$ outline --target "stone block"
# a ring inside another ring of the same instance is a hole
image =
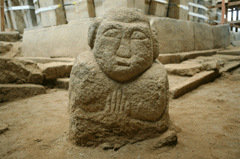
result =
[[[160,47],[160,53],[173,53],[182,52],[193,51],[194,49],[194,38],[193,23],[189,21],[178,20],[166,18],[152,18],[151,20],[151,24],[158,32],[158,36]]]
[[[204,71],[202,72],[201,72],[188,79],[187,80],[176,85],[171,88],[170,89],[170,93],[172,97],[174,99],[179,97],[189,92],[202,85],[203,84],[207,83],[214,80],[219,74],[218,75],[218,71]]]
[[[27,31],[24,32],[22,49],[23,55],[27,57],[33,57],[31,56],[38,57],[50,57],[51,50],[52,44],[54,42],[52,39],[52,27],[48,27],[50,28],[43,28],[35,29]]]
[[[58,78],[57,81],[57,88],[60,88],[68,90],[69,86],[69,80],[71,79],[67,78]]]
[[[87,36],[89,26],[93,22],[89,21],[79,21],[68,25],[64,25],[52,28],[52,35],[51,39],[55,39],[51,42],[50,57],[77,57],[77,55],[81,52],[83,52],[89,49],[87,42],[88,34]]]
[[[188,4],[190,0],[182,0],[180,1],[180,5],[181,5],[183,6],[179,8],[179,18],[177,19],[184,20],[188,20],[188,14],[189,10],[183,9],[183,7],[188,7]]]
[[[195,50],[206,50],[213,49],[213,37],[212,26],[209,25],[204,23],[194,23],[194,42]]]
[[[25,98],[35,96],[41,94],[45,94],[46,92],[45,88],[44,87],[40,85],[28,84],[0,84],[0,103],[5,102],[11,101],[14,100],[21,98]]]
[[[23,43],[23,56],[28,57],[69,57],[76,58],[76,56],[81,52],[83,52],[90,49],[89,48],[87,41],[88,35],[87,36],[89,26],[92,23],[90,19],[86,21],[71,21],[68,25],[64,25],[46,28],[41,28],[30,30],[26,30],[24,34]]]
[[[76,18],[77,20],[82,19],[92,18],[95,17],[95,13],[94,4],[93,0],[84,0],[80,1],[75,4],[75,8]]]
[[[221,68],[219,72],[221,73],[224,72],[229,72],[239,67],[240,66],[240,62],[233,62],[229,63],[223,66],[225,67]]]
[[[160,17],[166,17],[167,9],[167,4],[164,4],[156,1],[152,1],[150,6],[150,10],[149,11],[151,15],[154,15]]]
[[[56,9],[43,12],[40,13],[41,15],[42,26],[46,27],[51,26],[55,26],[59,25],[66,24],[65,13],[64,15],[63,7],[59,7]],[[62,0],[39,0],[39,3],[41,8],[57,5],[63,5]]]
[[[41,84],[43,81],[43,77],[42,73],[37,65],[37,64],[32,61],[16,59],[8,58],[0,58],[0,74],[1,74],[0,78],[0,82],[1,84],[10,83],[28,83]]]
[[[169,74],[174,74],[184,76],[191,76],[195,75],[195,74],[200,72],[203,68],[204,67],[200,64],[166,64],[168,65],[164,65],[166,69]]]
[[[21,39],[22,38],[19,34],[19,32],[0,32],[0,41],[13,42],[15,42]]]
[[[222,48],[226,47],[230,45],[232,41],[231,40],[230,26],[228,24],[224,25],[219,25],[211,27],[213,28],[213,38],[214,48]]]
[[[181,56],[178,54],[160,54],[158,58],[159,61],[163,64],[178,63],[182,62],[181,61]]]
[[[52,62],[50,63],[42,64],[38,63],[38,65],[41,70],[43,74],[45,79],[48,80],[56,80],[58,78],[62,78],[71,76],[70,75],[70,74],[72,67],[73,63],[72,62],[68,63],[64,62]]]
[[[181,58],[181,61],[184,61],[189,59],[193,59],[199,56],[211,56],[216,54],[217,52],[217,50],[206,50],[204,51],[196,51],[192,52],[180,53],[179,54]]]

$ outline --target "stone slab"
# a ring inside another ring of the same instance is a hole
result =
[[[8,130],[8,125],[1,123],[0,124],[0,134],[2,134]]]
[[[57,81],[57,88],[60,88],[68,90],[69,86],[69,80],[71,79],[67,78],[58,78]]]
[[[193,59],[199,56],[211,56],[216,54],[217,50],[206,50],[202,51],[199,51],[187,52],[171,54],[160,54],[158,58],[158,59],[162,64],[179,63],[186,60],[191,59]]]
[[[217,50],[206,50],[204,51],[198,51],[190,52],[180,53],[179,55],[181,56],[181,60],[184,61],[189,59],[193,59],[199,56],[211,56],[216,54],[217,52]]]
[[[232,62],[224,65],[224,67],[220,69],[219,73],[220,71],[220,73],[225,72],[229,72],[239,67],[240,66],[240,62],[236,61],[238,62]]]
[[[170,74],[174,74],[182,76],[192,76],[201,71],[202,71],[203,67],[202,64],[166,64],[168,65],[164,65],[169,75]]]
[[[159,61],[163,64],[178,63],[182,62],[181,61],[181,56],[178,54],[160,54],[158,58]]]
[[[42,63],[42,64],[54,62],[74,62],[75,58],[56,58],[40,57],[15,57],[15,59],[25,60],[29,60],[33,61],[37,63]]]
[[[176,85],[171,88],[170,89],[170,93],[173,99],[177,98],[185,94],[202,85],[203,84],[207,83],[213,80],[219,75],[218,72],[219,71],[205,71],[201,72],[188,79],[187,80]]]
[[[23,56],[28,57],[69,57],[76,58],[77,55],[81,52],[83,52],[90,49],[87,42],[88,34],[87,36],[89,26],[93,22],[90,20],[86,20],[88,21],[72,21],[68,25],[64,25],[52,27],[44,28],[38,28],[31,30],[25,30],[23,40]]]
[[[43,64],[38,63],[39,68],[41,69],[45,79],[48,80],[56,80],[58,78],[69,77],[70,75],[71,70],[73,65],[73,62],[68,63],[64,62],[53,62],[49,63]]]
[[[240,56],[240,50],[225,50],[223,51],[218,51],[217,54],[226,55],[235,55]]]
[[[27,60],[14,59],[10,58],[0,58],[0,82],[1,84],[12,83],[18,83],[18,84],[22,83],[26,83],[41,84],[43,81],[43,76],[41,71],[35,62]]]
[[[28,84],[0,84],[0,103],[10,101],[21,98],[25,98],[38,95],[41,94],[45,94],[46,92],[45,88],[44,87],[40,85]]]
[[[0,32],[0,41],[13,42],[19,41],[22,37],[20,36],[19,32],[12,31],[14,32]]]
[[[150,24],[157,30],[160,47],[160,53],[174,53],[192,51],[194,50],[194,36],[193,23],[189,21],[178,20],[166,18],[151,18]]]
[[[204,23],[194,23],[194,44],[195,50],[206,50],[213,49],[213,39],[212,26],[209,25]]]
[[[214,48],[223,48],[229,46],[231,43],[231,39],[232,39],[230,31],[230,27],[227,23],[226,25],[220,25],[214,26],[212,27],[213,31],[213,40]]]

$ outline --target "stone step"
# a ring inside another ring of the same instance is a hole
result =
[[[233,55],[240,56],[240,50],[224,50],[222,51],[218,51],[217,54],[226,55]]]
[[[213,71],[213,70],[211,71],[204,71],[197,74],[191,77],[184,81],[173,86],[170,86],[170,93],[173,99],[177,98],[195,89],[203,84],[207,83],[214,80],[219,74],[218,71]]]
[[[44,87],[40,85],[28,84],[0,84],[0,103],[14,100],[20,98],[25,98],[30,97],[41,94],[45,94],[46,92],[45,88]]]
[[[60,88],[68,90],[69,86],[69,82],[70,78],[58,78],[57,81],[57,88]]]
[[[43,74],[45,79],[48,80],[55,80],[59,78],[69,77],[70,75],[71,70],[73,65],[73,62],[53,62],[49,63],[45,63],[45,64],[38,63],[38,65],[41,70]]]
[[[236,46],[240,46],[240,41],[234,41],[233,40],[232,45]]]
[[[74,62],[75,58],[58,58],[42,57],[16,57],[16,59],[30,60],[35,62],[38,63],[42,63],[42,64],[54,62]]]
[[[220,71],[220,73],[227,72],[231,71],[239,67],[240,67],[240,62],[236,61],[237,62],[232,62],[224,65],[224,67],[220,69],[219,73]]]
[[[218,50],[214,49],[216,50],[208,50],[200,51],[186,52],[170,54],[160,54],[158,58],[159,61],[163,64],[177,63],[181,63],[181,62],[189,59],[193,59],[199,56],[211,56],[216,54]]]
[[[19,32],[14,31],[12,32],[0,32],[0,41],[13,42],[19,41],[22,37],[20,36]]]
[[[164,65],[169,75],[170,74],[174,74],[182,76],[191,76],[195,75],[195,74],[200,72],[203,68],[202,64],[166,64],[168,65]]]

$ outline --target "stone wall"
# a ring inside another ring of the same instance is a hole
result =
[[[151,24],[158,32],[158,36],[160,47],[160,51],[162,54],[173,53],[185,52],[197,50],[205,50],[224,47],[228,46],[233,40],[232,35],[229,29],[229,25],[213,26],[206,24],[195,23],[188,21],[179,20],[168,18],[155,18],[151,18]],[[72,21],[67,25],[56,26],[47,28],[40,28],[32,30],[25,30],[23,38],[23,52],[24,56],[35,57],[75,57],[81,52],[86,51],[90,49],[87,43],[88,32],[88,28],[94,18],[90,19],[78,21]]]

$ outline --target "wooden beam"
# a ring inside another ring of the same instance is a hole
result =
[[[0,4],[1,8],[0,7],[1,11],[1,32],[5,31],[5,21],[4,10],[4,6],[3,8],[4,4],[4,0],[0,0]]]
[[[222,13],[221,20],[221,24],[224,24],[225,20],[224,21],[225,9],[225,0],[222,0]]]
[[[226,3],[226,6],[231,7],[232,6],[236,6],[236,7],[240,5],[240,1],[235,1],[237,2],[230,2]],[[209,6],[208,9],[215,8],[222,8],[222,4],[220,4],[213,6]]]

